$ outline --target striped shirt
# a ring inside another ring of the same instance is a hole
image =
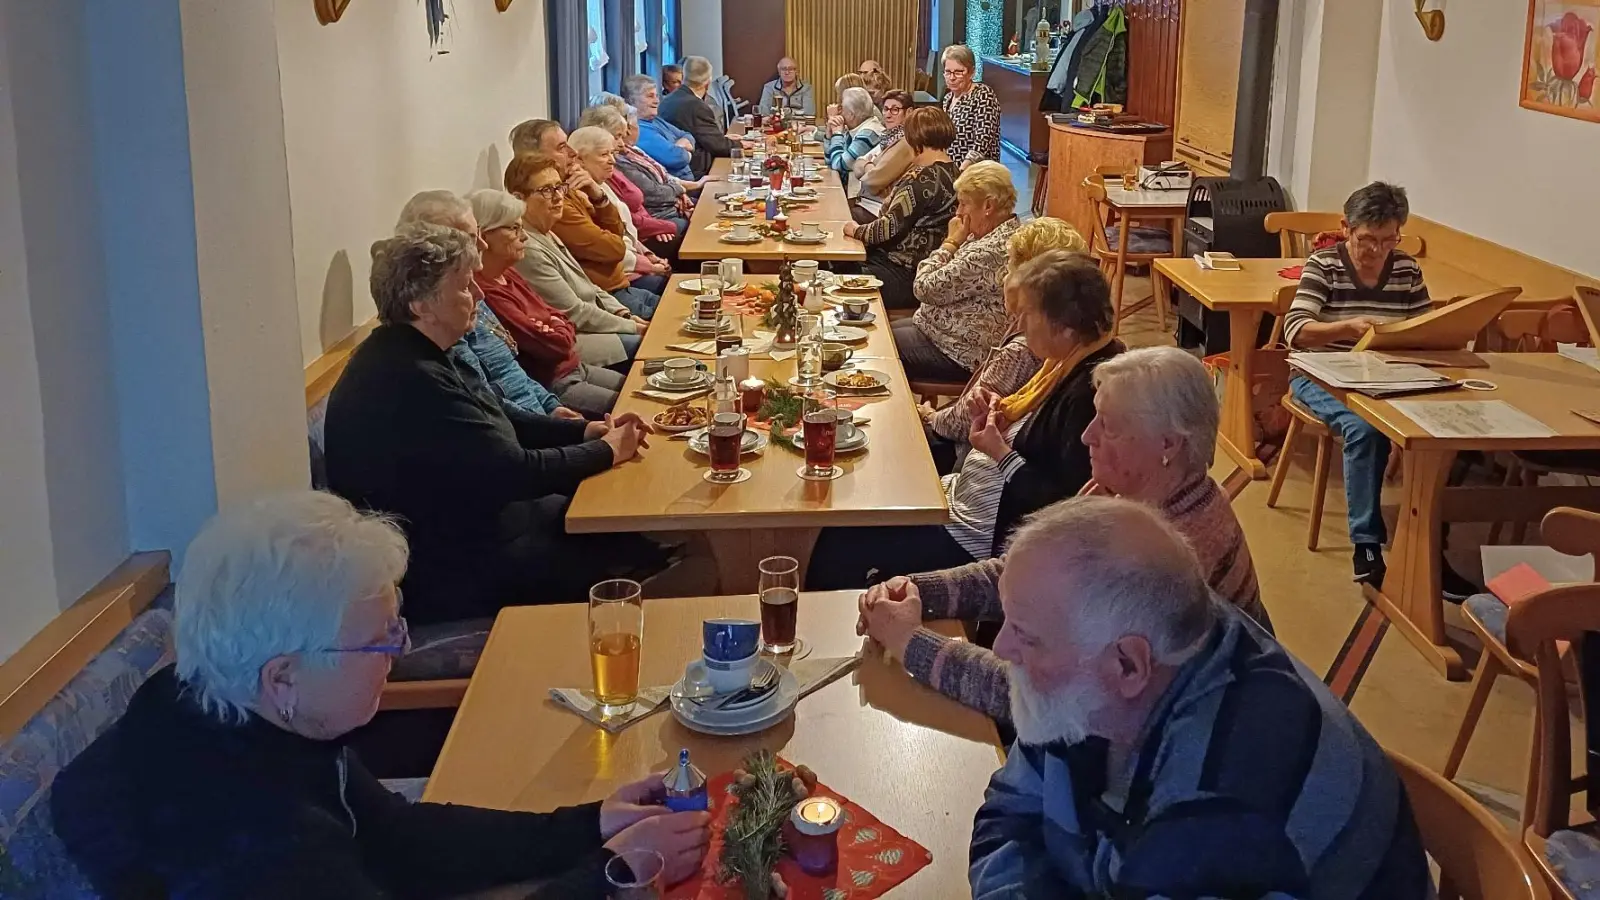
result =
[[[973,418],[964,400],[977,388],[987,388],[1002,397],[1009,396],[1023,387],[1042,365],[1042,361],[1028,349],[1025,339],[1020,333],[1009,337],[998,347],[990,351],[973,379],[957,401],[937,410],[928,422],[935,433],[948,440],[966,443]]]
[[[1261,599],[1248,545],[1226,495],[1212,478],[1203,475],[1178,491],[1160,509],[1191,545],[1213,591],[1224,601],[1242,610],[1270,633],[1271,623]],[[1008,669],[991,650],[943,637],[926,628],[918,628],[907,645],[904,664],[913,677],[961,703],[1002,721],[1010,720]],[[1000,621],[1003,617],[999,594],[999,582],[1005,558],[987,559],[987,550],[973,555],[981,561],[955,568],[910,576],[922,599],[924,619],[958,619],[970,621]],[[954,520],[949,528],[960,543]],[[952,519],[956,520],[956,503],[951,501]]]
[[[1225,608],[1205,648],[1181,667],[1150,713],[1125,771],[1108,772],[1108,741],[1094,736],[1074,746],[1015,744],[991,781],[974,824],[968,877],[975,900],[1021,897],[1303,898],[1310,900],[1419,900],[1433,896],[1428,864],[1407,796],[1383,749],[1316,676],[1240,612]],[[1108,793],[1121,798],[1120,811],[1104,798]]]
[[[1003,460],[996,460],[974,447],[967,455],[960,471],[944,476],[942,482],[945,489],[951,520],[946,527],[951,537],[975,559],[985,559],[992,555],[999,508],[1006,484],[1014,474],[1027,463],[1019,453],[1013,449]],[[1031,412],[1010,425],[1005,434],[1007,444],[1011,443],[1030,419]]]
[[[1392,251],[1376,283],[1370,287],[1360,284],[1356,276],[1356,267],[1349,257],[1346,241],[1312,253],[1305,264],[1296,296],[1284,321],[1285,340],[1290,347],[1297,346],[1300,329],[1309,322],[1334,322],[1365,316],[1382,321],[1399,321],[1429,312],[1431,305],[1421,268],[1413,257],[1398,250]],[[1347,340],[1329,343],[1325,349],[1350,350],[1356,342]]]

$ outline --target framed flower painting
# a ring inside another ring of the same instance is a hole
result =
[[[1596,103],[1596,31],[1600,24],[1600,0],[1530,0],[1526,36],[1520,103],[1521,107],[1600,123],[1600,107]]]

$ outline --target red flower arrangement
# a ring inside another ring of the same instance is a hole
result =
[[[777,174],[787,174],[790,168],[788,160],[782,157],[776,156],[768,156],[764,163],[764,170],[768,175]]]

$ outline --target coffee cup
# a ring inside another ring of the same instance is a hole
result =
[[[755,620],[734,618],[705,619],[702,624],[703,644],[703,656],[708,659],[722,661],[742,660],[756,653],[760,643],[760,622]]]
[[[716,320],[721,310],[722,300],[720,296],[715,294],[704,294],[696,297],[695,306],[695,318],[697,322],[708,323]]]
[[[869,309],[869,300],[862,298],[845,298],[841,300],[842,312],[841,318],[852,319],[863,319]]]
[[[839,370],[853,355],[853,349],[842,343],[825,342],[822,346],[822,366],[824,370],[829,371]]]
[[[709,684],[715,694],[731,694],[749,687],[756,667],[761,658],[759,653],[753,653],[746,657],[734,660],[715,660],[703,655],[701,659],[689,664],[686,670],[684,681],[688,684]]]
[[[675,383],[688,383],[694,381],[699,373],[698,363],[694,359],[686,357],[675,357],[664,360],[662,368],[668,382]]]
[[[752,236],[752,229],[750,224],[746,223],[736,223],[732,229],[731,235],[734,240],[745,241],[749,240]]]
[[[820,224],[813,222],[795,222],[796,236],[803,239],[814,240],[820,237],[821,233]]]
[[[725,258],[719,261],[719,269],[725,293],[737,292],[743,288],[744,274],[744,260],[736,258]]]
[[[795,283],[811,284],[815,282],[820,263],[815,260],[808,260],[804,259],[793,262],[791,268]],[[815,231],[815,223],[795,223],[796,236],[804,237],[808,227]]]

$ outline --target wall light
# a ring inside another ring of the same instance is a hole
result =
[[[1416,16],[1428,40],[1435,42],[1441,40],[1445,30],[1445,13],[1441,10],[1425,10],[1426,0],[1415,0]]]

